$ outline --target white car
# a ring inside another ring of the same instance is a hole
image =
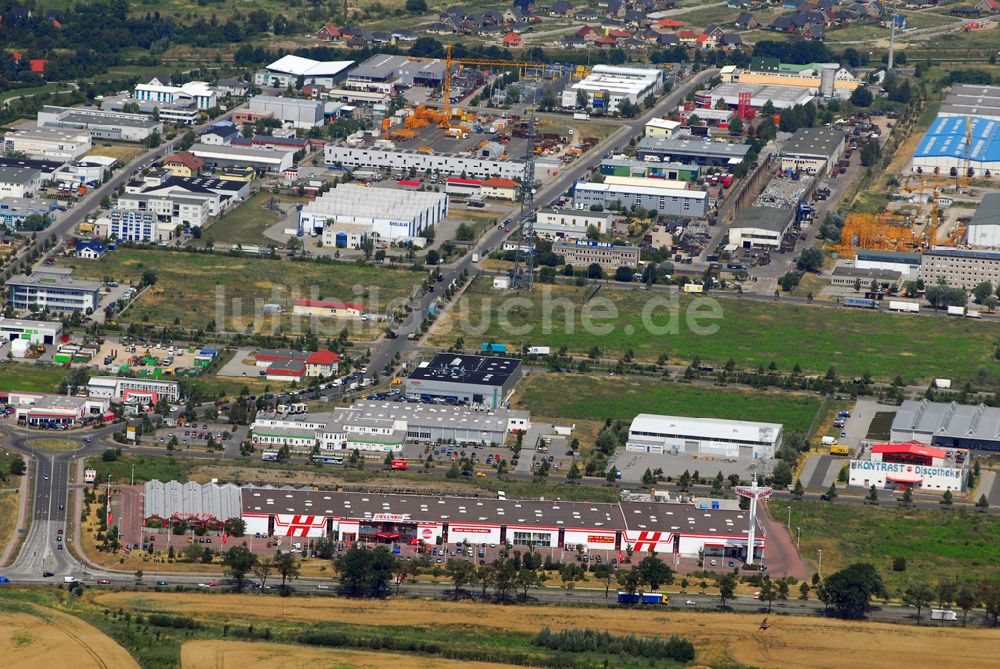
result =
[[[697,602],[693,600],[687,600],[685,603],[685,605],[690,606],[697,606]]]
[[[327,584],[320,584],[316,586],[318,590],[329,590],[330,586]]]
[[[713,566],[717,566],[717,560],[713,559],[711,560],[710,561],[710,565]]]

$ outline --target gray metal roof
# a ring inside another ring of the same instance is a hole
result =
[[[754,228],[772,231],[783,234],[790,224],[794,213],[793,210],[773,207],[757,206],[751,206],[743,209],[739,212],[730,227],[731,229]]]
[[[176,481],[165,483],[158,480],[146,482],[144,489],[144,518],[156,517],[164,519],[174,517],[193,517],[205,520],[225,521],[230,518],[239,517],[241,513],[241,501],[240,488],[233,484],[199,484],[192,482],[182,484]]]
[[[985,225],[1000,225],[1000,193],[989,193],[983,197],[981,203],[968,225],[970,226]]]
[[[857,261],[868,261],[898,263],[902,264],[917,265],[921,265],[921,255],[916,253],[885,250],[858,250],[857,255]]]
[[[750,148],[747,144],[692,139],[649,137],[643,137],[637,147],[640,154],[651,152],[657,153],[661,152],[670,154],[715,157],[745,157]]]
[[[864,279],[880,279],[896,281],[901,278],[901,272],[895,270],[891,270],[868,268],[862,268],[843,266],[837,266],[833,272],[833,276]]]
[[[40,169],[0,166],[0,182],[14,184],[23,185],[28,184],[39,179],[41,175]]]
[[[903,402],[896,414],[891,427],[893,432],[914,432],[936,436],[971,439],[1000,440],[1000,408],[981,405],[962,405],[955,403],[938,403],[925,400],[908,400]]]
[[[452,353],[437,353],[430,363],[419,365],[409,376],[408,381],[417,380],[440,381],[455,383],[497,386],[503,386],[511,376],[519,372],[521,364],[520,360],[515,358],[490,357]]]
[[[816,128],[800,128],[785,143],[781,151],[781,156],[799,156],[829,158],[833,157],[845,140],[844,131],[833,128],[818,127]]]

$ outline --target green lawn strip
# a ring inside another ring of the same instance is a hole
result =
[[[60,382],[67,376],[68,370],[61,366],[11,362],[7,361],[0,363],[0,390],[17,390],[29,392],[44,392],[53,393],[58,391]]]

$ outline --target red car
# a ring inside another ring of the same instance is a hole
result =
[[[100,579],[96,581],[97,584],[106,585],[110,584],[110,580],[106,579]]]

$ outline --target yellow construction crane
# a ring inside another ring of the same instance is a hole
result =
[[[512,61],[500,59],[490,59],[452,58],[452,45],[446,45],[445,68],[443,86],[442,110],[445,120],[441,125],[450,124],[451,116],[451,74],[452,66],[456,64],[462,65],[502,67],[516,67],[523,73],[524,69],[530,67],[545,67],[547,64],[524,61]],[[421,57],[408,56],[408,60],[422,62],[434,62],[441,59]]]

